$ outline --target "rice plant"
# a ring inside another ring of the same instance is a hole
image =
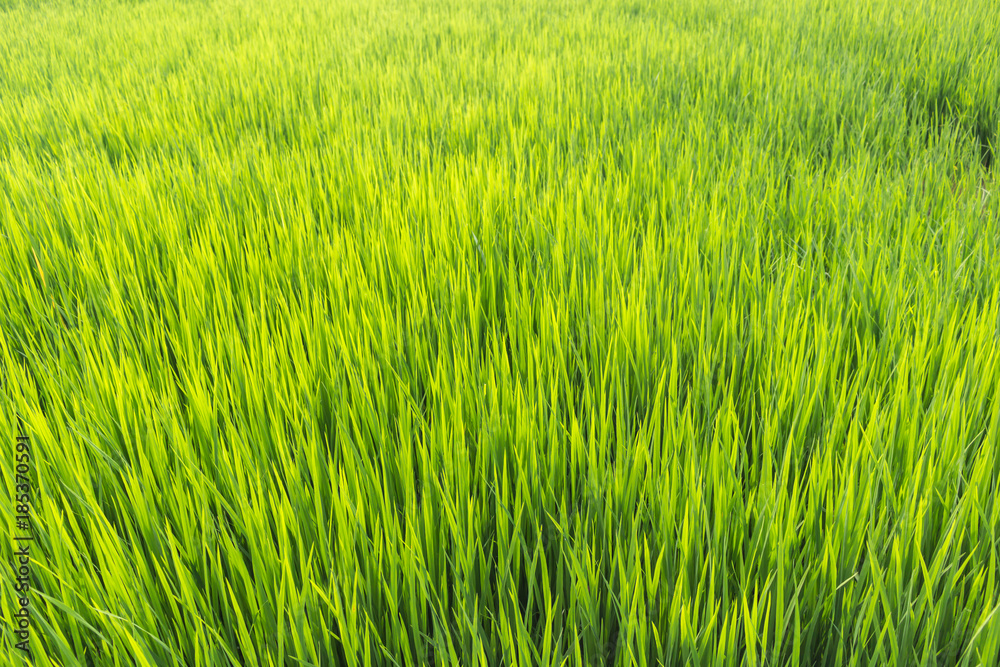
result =
[[[371,665],[996,665],[1000,659],[1000,200],[994,158],[1000,135],[1000,6],[992,0],[147,0],[0,0],[0,437],[4,442],[0,515],[11,537],[1,542],[3,664],[184,666]],[[16,441],[20,432],[31,445],[30,655],[18,647]]]

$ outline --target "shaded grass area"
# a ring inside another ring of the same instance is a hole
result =
[[[12,440],[20,418],[36,452],[33,650],[36,664],[804,664],[989,665],[1000,652],[998,573],[1000,218],[992,158],[999,127],[998,9],[990,2],[635,2],[160,2],[44,3],[3,7],[0,48],[0,420]],[[13,467],[5,456],[3,518],[13,525]],[[3,543],[4,581],[12,581],[10,542]]]

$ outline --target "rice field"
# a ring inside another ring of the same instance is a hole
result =
[[[993,0],[60,0],[0,0],[0,424],[2,495],[3,665],[117,666],[880,665],[995,667],[1000,659],[1000,206],[995,154],[1000,143],[1000,5]]]

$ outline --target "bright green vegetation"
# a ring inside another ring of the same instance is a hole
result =
[[[744,1],[253,0],[47,3],[4,0],[0,20],[0,419],[3,526],[15,526],[13,445],[20,417],[34,449],[33,645],[36,665],[893,665],[996,665],[1000,644],[1000,202],[994,156],[1000,134],[1000,5],[993,0]],[[13,540],[2,540],[4,665],[19,663],[12,633]]]

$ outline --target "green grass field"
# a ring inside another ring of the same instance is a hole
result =
[[[0,0],[0,412],[2,665],[40,665],[148,666],[895,665],[996,667],[1000,654],[1000,206],[995,154],[1000,143],[1000,5],[994,0],[153,0],[146,2]]]

